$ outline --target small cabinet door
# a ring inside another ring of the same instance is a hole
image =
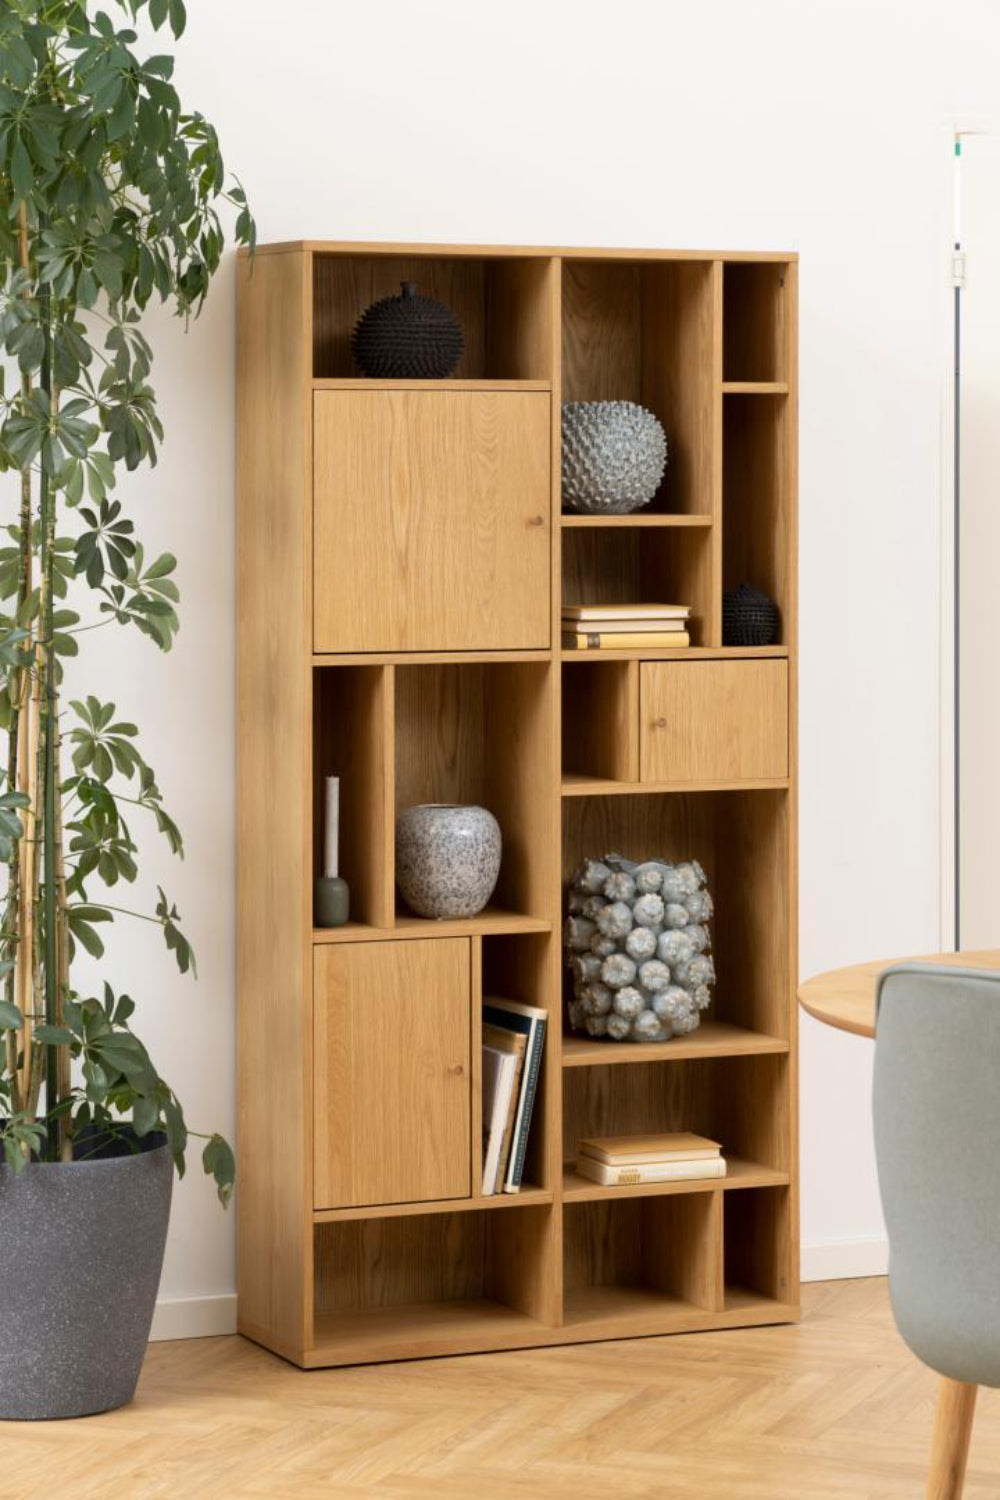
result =
[[[515,649],[547,649],[550,643],[550,396],[544,392],[346,391],[318,392],[314,398],[314,649],[319,652]]]
[[[643,782],[699,783],[781,778],[788,775],[788,681],[786,660],[751,659],[732,661],[703,660],[642,663],[640,681],[640,771]]]
[[[415,940],[328,944],[316,948],[314,958],[314,1204],[319,1209],[468,1197],[470,1192],[471,1141],[470,1130],[470,944],[466,939]]]

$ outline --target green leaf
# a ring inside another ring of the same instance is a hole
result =
[[[231,1147],[219,1134],[213,1134],[207,1143],[202,1154],[203,1167],[206,1173],[214,1178],[219,1198],[223,1206],[227,1206],[231,1200],[235,1183],[236,1171],[235,1157]]]
[[[23,1027],[24,1019],[21,1011],[15,1004],[0,1000],[0,1030],[18,1030]]]

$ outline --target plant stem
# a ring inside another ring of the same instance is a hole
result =
[[[47,1025],[58,1024],[58,947],[57,924],[58,880],[56,853],[56,741],[58,730],[56,714],[56,659],[53,647],[53,578],[56,525],[56,493],[50,474],[44,464],[40,480],[41,557],[40,671],[44,695],[44,726],[41,773],[43,793],[43,909],[45,1012]],[[45,1109],[47,1129],[47,1154],[50,1160],[58,1155],[58,1140],[53,1125],[53,1112],[59,1097],[57,1050],[51,1043],[45,1046]],[[47,288],[40,295],[45,343],[41,380],[50,402],[50,414],[54,417],[59,397],[52,380],[52,298]]]

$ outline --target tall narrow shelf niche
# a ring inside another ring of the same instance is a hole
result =
[[[266,246],[239,267],[239,1329],[304,1368],[763,1324],[798,1316],[796,977],[796,257],[789,255],[308,243]],[[607,850],[701,860],[715,900],[716,998],[699,1031],[671,1042],[615,1044],[567,1033],[561,936],[566,884],[578,859]],[[630,399],[651,408],[666,428],[670,459],[660,491],[639,515],[561,515],[559,445],[562,400]],[[483,803],[499,818],[505,845],[492,903],[475,918],[433,922],[410,913],[395,889],[394,823],[402,808],[424,801]],[[494,994],[546,1010],[548,1032],[521,1192],[481,1195],[482,1005]],[[364,379],[351,364],[350,332],[362,311],[405,281],[447,304],[463,323],[466,351],[452,378],[422,382]],[[574,1172],[581,1135],[698,1129],[724,1143],[727,1178],[605,1189]],[[563,651],[561,605],[661,598],[692,605],[688,650]],[[324,779],[341,783],[340,870],[351,888],[351,921],[337,929],[313,928],[313,885],[322,861]],[[779,643],[760,650],[722,646],[722,593],[745,579],[772,595],[782,615]]]

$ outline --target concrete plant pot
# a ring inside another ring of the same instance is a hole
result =
[[[78,1417],[117,1408],[132,1399],[144,1357],[160,1278],[171,1201],[173,1164],[162,1134],[139,1141],[135,1151],[119,1144],[117,1154],[66,1163],[31,1163],[17,1178],[8,1166],[0,1166],[0,1299],[3,1309],[3,1335],[0,1339],[0,1419],[29,1420]]]

